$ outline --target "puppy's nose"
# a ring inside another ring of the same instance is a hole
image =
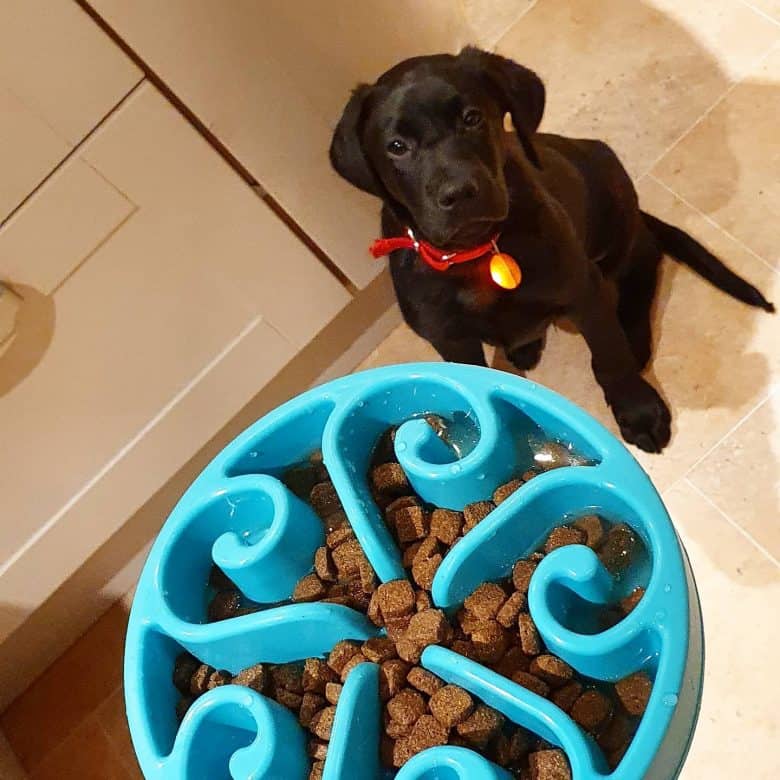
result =
[[[450,181],[443,184],[439,191],[438,198],[438,203],[441,208],[447,210],[451,209],[461,202],[475,198],[478,192],[478,188],[476,182],[472,179],[463,179],[465,180]]]

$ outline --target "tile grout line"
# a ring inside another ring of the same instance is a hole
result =
[[[755,61],[749,64],[745,71],[745,74],[735,79],[721,95],[674,141],[649,164],[643,174],[650,175],[653,170],[659,163],[666,156],[701,124],[731,93],[734,89],[745,81],[749,72],[763,63],[774,51],[778,44],[775,40]]]
[[[727,523],[733,527],[765,557],[778,568],[780,568],[780,561],[745,529],[729,515],[690,479],[686,477],[682,481],[718,513]]]
[[[740,239],[732,234],[712,217],[704,212],[677,192],[654,174],[655,173],[648,172],[641,177],[650,179],[660,186],[712,226],[721,232],[743,250],[759,261],[771,271],[775,274],[780,274],[780,270],[776,268],[767,260],[741,241]]]
[[[776,19],[772,16],[766,12],[755,6],[747,0],[739,0],[740,3],[768,21],[780,27],[780,20]]]

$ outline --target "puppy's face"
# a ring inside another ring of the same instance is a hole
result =
[[[401,220],[408,223],[422,237],[442,248],[466,247],[487,239],[508,213],[508,194],[504,176],[505,152],[503,118],[510,111],[517,127],[519,114],[521,139],[533,156],[529,135],[541,119],[538,90],[544,103],[544,90],[535,74],[505,59],[469,48],[457,56],[441,55],[417,58],[403,62],[383,75],[374,86],[359,87],[348,105],[334,137],[330,156],[336,170],[355,185],[383,198]]]

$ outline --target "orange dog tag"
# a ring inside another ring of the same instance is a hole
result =
[[[504,289],[512,290],[518,287],[522,280],[522,274],[519,266],[513,257],[505,253],[500,252],[495,254],[491,257],[489,266],[492,279],[496,284]]]

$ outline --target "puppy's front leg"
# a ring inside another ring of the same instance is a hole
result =
[[[659,452],[669,443],[671,416],[668,408],[658,393],[640,374],[640,370],[617,316],[615,301],[598,269],[591,268],[585,292],[578,301],[572,316],[590,348],[594,373],[605,394],[625,440],[649,452]]]
[[[441,356],[444,361],[482,366],[487,366],[482,343],[479,339],[461,339],[457,340],[438,337],[429,341]]]

